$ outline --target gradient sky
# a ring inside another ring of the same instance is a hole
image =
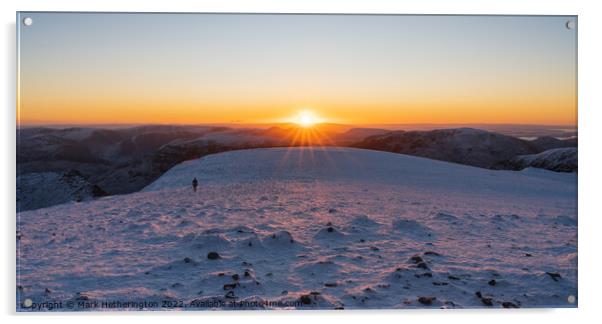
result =
[[[567,29],[564,23],[576,17],[434,16],[162,14],[21,13],[19,18],[33,17],[33,26],[19,25],[19,122],[23,124],[218,123],[264,123],[289,121],[300,111],[309,110],[325,121],[356,124],[451,123],[576,124],[576,29]]]

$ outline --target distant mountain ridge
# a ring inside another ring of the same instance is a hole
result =
[[[525,155],[521,155],[513,158],[506,162],[506,169],[517,170],[521,170],[528,167],[539,168],[560,172],[573,172],[577,171],[578,165],[578,152],[576,147],[567,147],[565,148],[560,148],[550,149],[537,154]]]
[[[443,129],[427,131],[395,131],[368,137],[361,141],[352,145],[354,147],[378,150],[403,154],[413,155],[451,162],[493,169],[503,169],[506,161],[520,155],[536,154],[552,148],[576,146],[576,142],[561,140],[549,137],[544,137],[531,141],[524,140],[514,137],[472,128],[456,128],[454,129]]]
[[[493,169],[515,169],[516,165],[508,162],[517,156],[541,153],[547,149],[576,146],[576,140],[560,140],[553,138],[545,138],[528,141],[509,136],[477,129],[466,128],[423,131],[393,131],[376,128],[357,128],[334,124],[320,124],[310,128],[304,128],[294,124],[280,124],[269,128],[231,128],[219,126],[142,126],[127,128],[111,129],[76,127],[63,129],[45,128],[25,128],[17,130],[17,189],[18,209],[23,210],[44,207],[70,200],[83,200],[95,197],[95,192],[110,195],[129,193],[139,191],[178,163],[216,153],[241,149],[298,146],[344,146],[392,152]],[[36,198],[40,188],[63,188],[61,192],[73,193],[64,195],[58,200],[52,200],[45,197]],[[55,181],[68,178],[78,179],[66,185]]]

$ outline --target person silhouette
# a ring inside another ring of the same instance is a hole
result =
[[[192,186],[195,193],[197,190],[198,185],[198,181],[196,177],[192,180]]]

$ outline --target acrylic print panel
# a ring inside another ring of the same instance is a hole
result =
[[[17,230],[16,309],[23,312],[62,311],[309,309],[488,308],[577,307],[577,181],[576,16],[498,16],[81,13],[20,12],[17,16],[18,33]]]

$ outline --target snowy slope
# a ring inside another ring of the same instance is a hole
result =
[[[576,172],[578,168],[578,151],[576,147],[572,147],[568,148],[559,148],[547,150],[538,154],[524,155],[518,156],[510,160],[509,165],[518,170],[529,167],[540,168],[562,172]]]
[[[452,191],[462,191],[478,195],[488,192],[525,196],[564,196],[567,192],[566,188],[574,189],[575,177],[546,173],[545,177],[538,173],[533,176],[531,172],[496,171],[405,155],[350,148],[332,148],[314,149],[301,147],[292,149],[286,148],[276,148],[241,150],[206,156],[200,159],[184,162],[172,168],[161,177],[142,191],[148,191],[189,186],[193,178],[197,177],[200,183],[237,183],[248,181],[268,180],[279,181],[329,181],[360,182],[378,184],[387,184],[429,191],[439,190]],[[548,182],[550,177],[567,185],[559,187]]]
[[[397,154],[356,149],[330,148],[326,149],[286,148],[245,150],[217,154],[179,164],[141,192],[87,202],[66,204],[18,214],[18,299],[88,301],[174,301],[178,305],[205,305],[217,301],[278,302],[282,304],[245,305],[249,308],[307,308],[520,307],[549,306],[572,307],[566,297],[577,294],[577,255],[576,174],[528,169],[522,172],[489,170]],[[193,193],[189,183],[195,175],[201,183],[198,193]],[[218,252],[219,259],[208,259],[209,252]]]
[[[17,196],[17,211],[22,211],[39,208],[74,201],[90,200],[96,197],[107,195],[98,186],[94,186],[77,171],[71,171],[62,173],[52,172],[47,172],[29,173],[22,175],[17,175]]]

